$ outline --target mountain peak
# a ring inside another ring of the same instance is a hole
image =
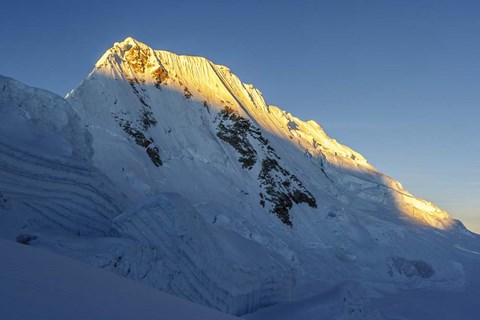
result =
[[[124,39],[124,40],[120,42],[116,42],[113,47],[114,47],[118,46],[123,48],[127,47],[131,48],[132,47],[137,47],[148,48],[152,49],[149,46],[142,42],[132,37],[129,36]]]
[[[123,43],[136,43],[137,41],[137,40],[130,36],[126,37],[122,42]]]
[[[87,99],[88,103],[77,101],[83,106],[95,106],[95,110],[86,110],[86,114],[99,115],[98,105],[104,105],[104,121],[97,126],[105,126],[105,121],[113,121],[111,131],[119,130],[119,126],[141,146],[156,166],[169,165],[169,161],[177,158],[179,152],[192,159],[203,159],[221,170],[225,164],[211,158],[212,152],[223,155],[224,149],[218,149],[218,144],[226,143],[235,149],[234,154],[228,153],[229,158],[238,153],[243,169],[252,170],[249,174],[253,180],[258,180],[264,170],[281,171],[286,181],[277,182],[280,190],[283,183],[291,186],[287,180],[291,178],[299,182],[298,190],[310,195],[304,190],[317,189],[315,180],[319,169],[321,184],[334,185],[326,192],[337,197],[335,188],[360,188],[360,197],[375,199],[376,205],[395,207],[401,214],[421,223],[439,228],[451,228],[454,222],[448,214],[426,201],[416,198],[402,188],[401,184],[377,171],[363,156],[326,135],[320,126],[312,121],[305,122],[278,108],[267,104],[260,91],[252,85],[243,83],[228,67],[217,65],[203,57],[179,55],[167,51],[155,50],[131,37],[127,37],[123,42],[117,43],[106,52],[80,90],[87,86],[93,96],[82,97],[81,93],[69,95],[72,100]],[[174,131],[182,141],[197,141],[202,134],[203,142],[196,145],[185,144],[183,149],[179,150],[177,145],[168,146],[170,133]],[[201,144],[211,140],[212,135],[222,140],[212,145],[210,150]],[[291,198],[293,212],[306,210],[295,205],[302,201]],[[163,172],[154,171],[148,175],[159,181],[163,179]],[[147,190],[158,188],[154,182],[144,180]],[[111,96],[123,98],[109,99],[92,92],[106,92]],[[253,202],[261,203],[263,211],[266,200],[251,198]],[[293,191],[283,190],[276,194],[294,195]],[[256,194],[264,196],[265,190],[257,190]],[[303,183],[298,177],[302,175],[308,176]],[[289,209],[280,215],[290,216]],[[144,170],[139,166],[133,171],[138,172]],[[125,177],[121,183],[125,183],[131,179]],[[283,216],[283,222],[292,222]],[[110,163],[104,169],[108,173]],[[323,193],[325,187],[321,187],[319,193]],[[94,95],[95,103],[89,102]],[[288,162],[297,164],[287,167]],[[265,183],[260,189],[267,188]]]
[[[132,53],[134,51],[138,52],[141,51],[147,52],[148,51],[154,51],[150,47],[143,43],[129,36],[120,42],[115,42],[112,47],[107,50],[97,62],[94,70],[101,69],[108,64],[116,64],[123,63],[121,62],[132,59],[128,57],[128,52]]]

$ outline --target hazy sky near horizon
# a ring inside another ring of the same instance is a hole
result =
[[[178,53],[204,56],[218,64],[227,65],[243,82],[252,83],[261,90],[268,103],[276,105],[302,119],[314,119],[334,138],[361,153],[377,168],[398,180],[411,192],[438,205],[463,222],[473,231],[480,232],[480,1],[393,0],[389,1],[154,1],[16,1],[3,2],[0,14],[0,74],[12,77],[29,85],[46,89],[64,95],[80,83],[103,53],[115,42],[131,36],[153,47]]]

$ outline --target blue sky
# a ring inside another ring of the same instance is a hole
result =
[[[459,0],[321,1],[122,1],[16,1],[3,2],[0,14],[0,74],[7,75],[33,86],[44,88],[63,95],[76,86],[91,70],[97,59],[115,42],[131,36],[155,48],[179,53],[205,56],[217,63],[227,65],[245,82],[252,83],[262,91],[266,100],[305,120],[312,119],[320,123],[331,136],[363,154],[379,169],[398,180],[413,193],[435,203],[463,221],[468,227],[480,233],[480,104],[480,2]]]

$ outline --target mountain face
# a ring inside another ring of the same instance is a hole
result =
[[[3,119],[0,129],[0,236],[48,249],[108,270],[178,296],[236,315],[246,314],[268,305],[307,298],[347,281],[366,289],[356,290],[355,304],[372,297],[372,290],[424,289],[461,291],[468,286],[470,265],[480,265],[474,254],[480,251],[480,240],[438,207],[412,195],[396,181],[373,168],[363,156],[332,139],[313,121],[305,122],[282,110],[266,103],[259,90],[242,82],[227,68],[200,57],[183,56],[152,49],[130,37],[106,51],[86,79],[64,99],[48,92],[30,88],[8,78],[0,78],[0,111]]]

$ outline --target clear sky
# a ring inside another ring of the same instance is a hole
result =
[[[115,42],[131,36],[155,48],[186,54],[205,56],[216,63],[226,65],[245,82],[252,83],[262,91],[268,103],[276,105],[305,120],[312,119],[321,124],[329,135],[363,154],[373,165],[401,182],[412,193],[435,203],[463,221],[470,229],[480,233],[480,1],[455,0],[447,1],[424,0],[288,1],[76,1],[15,1],[2,1],[0,16],[0,74],[64,95],[78,84],[88,74],[99,57]]]

